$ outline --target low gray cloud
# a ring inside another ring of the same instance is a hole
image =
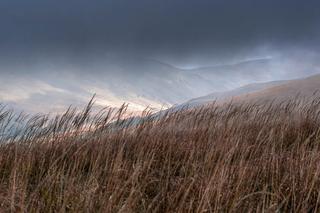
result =
[[[0,32],[1,57],[4,57],[23,60],[34,57],[45,56],[49,57],[53,54],[61,54],[70,58],[102,52],[126,54],[162,58],[171,62],[184,62],[195,58],[220,59],[242,56],[267,46],[269,51],[281,51],[292,48],[303,48],[318,52],[320,15],[320,2],[315,0],[281,0],[244,0],[240,1],[232,0],[140,0],[133,1],[129,0],[71,0],[67,1],[31,0],[27,1],[17,0],[2,0],[0,4]]]

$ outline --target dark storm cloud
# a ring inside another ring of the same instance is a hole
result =
[[[239,54],[244,51],[248,51],[260,45],[269,45],[273,48],[280,49],[294,46],[318,51],[320,18],[320,2],[315,0],[175,0],[70,0],[66,1],[30,0],[0,0],[0,52],[2,57],[15,57],[20,54],[25,56],[53,52],[74,55],[85,52],[103,51],[110,52],[126,52],[148,56],[152,55],[157,56],[166,55],[174,58],[207,55],[213,56]]]

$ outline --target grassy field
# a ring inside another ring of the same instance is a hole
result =
[[[213,105],[193,110],[184,110],[175,113],[164,115],[159,119],[150,119],[147,111],[139,122],[122,119],[126,106],[117,112],[107,109],[95,113],[91,113],[92,101],[84,110],[79,112],[70,108],[65,114],[54,117],[42,115],[32,116],[17,114],[3,107],[0,113],[0,212],[232,212],[257,212],[292,211],[297,212],[320,211],[320,99],[316,98],[308,102],[293,100],[281,103],[271,102],[256,104],[229,104],[222,106]]]

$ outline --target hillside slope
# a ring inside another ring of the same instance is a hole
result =
[[[220,104],[232,101],[235,102],[260,101],[273,100],[277,100],[281,101],[296,97],[296,96],[305,97],[310,97],[314,95],[320,88],[320,74],[305,78],[293,80],[283,81],[275,81],[263,83],[250,84],[236,89],[223,92],[217,92],[204,96],[198,98],[192,99],[182,104],[175,106],[169,110],[174,111],[184,108],[192,108],[216,102]]]
[[[220,101],[224,99],[231,98],[237,96],[246,94],[258,91],[275,86],[283,84],[288,81],[271,81],[273,82],[259,83],[251,84],[235,89],[223,92],[218,92],[212,93],[208,95],[193,99],[187,102],[187,104],[192,105],[199,105],[207,103],[214,101]]]
[[[281,101],[285,100],[299,96],[301,98],[309,98],[315,95],[319,95],[320,85],[320,73],[319,75],[315,75],[307,78],[289,81],[289,82],[276,86],[259,91],[242,95],[235,97],[234,98],[235,101],[241,101],[262,100],[277,100]]]

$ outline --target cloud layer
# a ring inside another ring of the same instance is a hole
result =
[[[105,0],[71,0],[67,1],[31,0],[27,1],[17,0],[2,0],[0,4],[0,36],[1,56],[15,57],[19,54],[25,56],[47,54],[49,58],[51,53],[63,54],[69,57],[77,57],[82,54],[102,52],[123,53],[159,58],[178,63],[196,58],[219,59],[229,58],[242,56],[264,48],[280,51],[292,48],[303,48],[318,51],[320,15],[320,2],[315,0],[281,0],[244,0],[240,1],[232,0],[138,0]],[[260,54],[268,54],[264,52]]]

